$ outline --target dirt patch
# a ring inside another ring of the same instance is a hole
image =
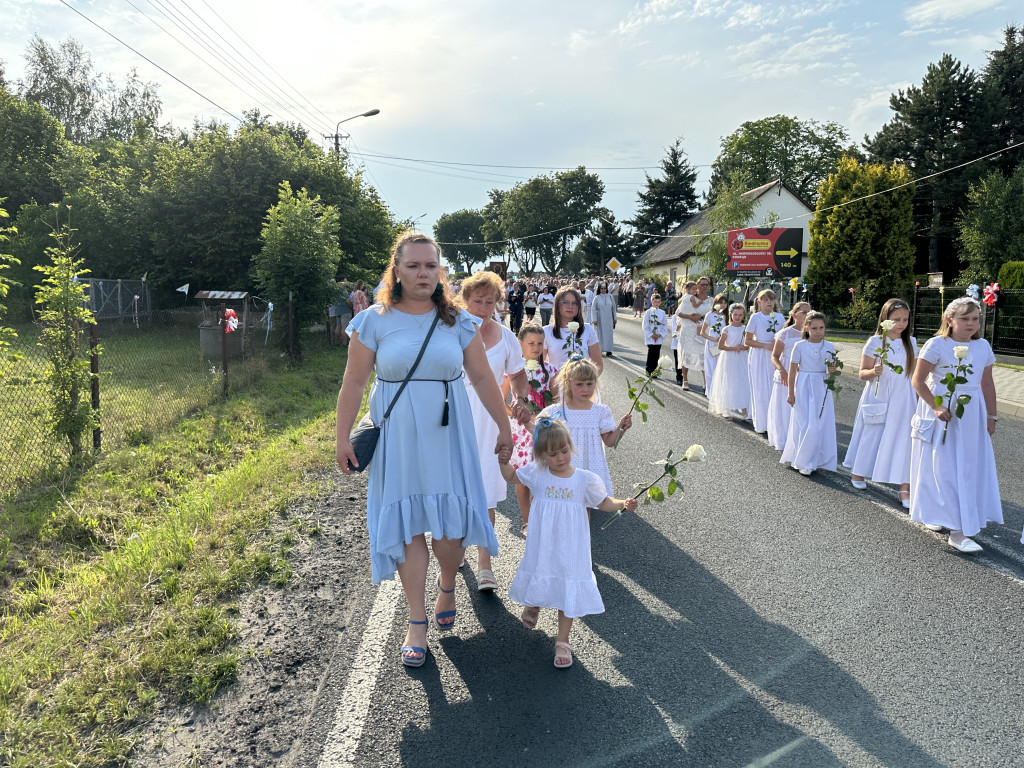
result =
[[[209,707],[160,707],[132,757],[132,765],[149,768],[167,768],[183,766],[280,766],[302,764],[300,756],[312,746],[303,742],[318,695],[356,606],[355,596],[369,584],[369,558],[365,522],[366,476],[347,476],[334,469],[335,491],[316,502],[296,505],[283,515],[279,524],[288,527],[297,519],[303,519],[307,532],[319,525],[321,536],[299,536],[289,556],[295,574],[286,588],[263,585],[240,599],[239,633],[236,645],[241,657],[238,679],[219,693]]]

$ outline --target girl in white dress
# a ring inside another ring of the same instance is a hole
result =
[[[722,352],[718,349],[718,341],[726,324],[729,303],[727,294],[721,293],[714,297],[712,308],[706,315],[698,331],[699,337],[705,340],[704,364],[705,396],[710,398],[713,380],[718,358]]]
[[[843,465],[851,469],[851,483],[856,488],[864,490],[866,477],[880,483],[899,484],[901,503],[909,510],[911,434],[910,424],[916,408],[916,395],[913,388],[912,379],[917,353],[917,342],[909,333],[910,306],[902,299],[894,298],[887,301],[882,307],[876,332],[863,347],[859,376],[866,384],[861,395],[850,441]],[[901,374],[882,364],[881,355],[883,334],[887,337],[886,358],[890,366],[902,368]]]
[[[705,341],[697,334],[705,316],[713,308],[711,296],[707,296],[711,286],[710,278],[702,277],[695,283],[685,283],[685,289],[688,295],[682,298],[676,311],[681,320],[678,334],[684,392],[689,390],[688,378],[690,371],[702,371],[704,366],[705,348]],[[704,384],[705,394],[707,390],[707,380]]]
[[[711,413],[725,417],[733,417],[738,415],[746,419],[750,398],[750,393],[747,369],[747,347],[744,340],[744,329],[745,309],[742,303],[733,303],[728,310],[730,322],[724,329],[717,343],[721,352],[715,372],[715,384],[709,400],[709,409]]]
[[[545,418],[538,420],[534,443],[534,461],[517,470],[507,463],[500,466],[507,482],[519,482],[532,492],[531,529],[520,564],[509,590],[509,598],[525,606],[521,616],[522,624],[529,629],[535,628],[541,607],[558,609],[558,626],[554,662],[556,668],[566,668],[572,665],[572,647],[569,640],[573,619],[585,615],[603,613],[604,606],[593,572],[590,546],[589,507],[609,512],[637,509],[637,499],[618,499],[610,497],[601,478],[592,472],[573,466],[573,443],[568,429],[560,422]]]
[[[980,336],[980,304],[973,299],[963,296],[946,306],[938,334],[922,346],[913,377],[914,389],[920,397],[912,423],[911,474],[911,518],[933,530],[950,529],[949,544],[960,551],[970,553],[981,551],[982,547],[970,538],[990,522],[1003,523],[992,440],[997,421],[996,395],[992,372],[994,354],[988,342]],[[953,401],[954,413],[948,409],[947,389],[941,380],[962,362],[970,365],[965,383],[957,385]],[[955,414],[957,397],[970,396],[958,418]],[[936,405],[935,397],[944,398]]]
[[[837,465],[837,447],[833,393],[826,387],[825,378],[836,371],[829,361],[836,353],[835,347],[825,339],[825,315],[812,310],[806,317],[802,340],[794,345],[790,358],[788,404],[793,407],[786,442],[780,462],[789,464],[803,475],[809,475],[816,469],[836,470]]]
[[[548,407],[540,412],[539,417],[555,418],[564,422],[569,430],[576,452],[576,465],[597,474],[604,481],[607,495],[612,495],[612,487],[604,447],[614,447],[619,431],[627,431],[632,425],[631,415],[627,414],[616,424],[609,407],[595,401],[598,377],[595,366],[586,358],[568,362],[559,372],[558,387],[563,402]],[[530,423],[530,429],[534,428],[536,424]]]
[[[788,372],[793,346],[801,339],[806,315],[812,310],[808,302],[798,302],[791,308],[786,326],[775,335],[775,341],[772,353],[772,364],[775,369],[772,392],[768,408],[768,424],[767,435],[769,445],[780,451],[784,450],[792,408],[787,401],[788,395]]]
[[[773,384],[774,367],[772,363],[772,356],[776,333],[782,329],[785,319],[783,315],[775,311],[776,297],[773,291],[765,289],[758,294],[755,304],[758,308],[747,325],[745,335],[745,342],[750,351],[748,358],[748,372],[751,394],[750,415],[755,433],[762,434],[767,431],[768,419],[768,410]]]
[[[507,375],[510,389],[518,397],[526,397],[529,390],[520,343],[511,330],[495,320],[495,306],[504,294],[504,285],[496,273],[481,270],[463,281],[460,292],[461,302],[470,314],[481,321],[479,332],[483,340],[487,356],[496,383],[501,387]],[[507,487],[498,465],[498,458],[491,452],[481,449],[479,456],[491,524],[495,521],[497,503],[506,499]],[[473,386],[468,386],[467,391],[473,416],[478,445],[487,445],[497,434],[497,427],[489,417]],[[491,556],[484,547],[478,547],[477,587],[479,591],[492,591],[498,588],[492,569]]]

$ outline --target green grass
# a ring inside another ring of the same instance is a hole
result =
[[[212,401],[220,391],[218,375],[210,370],[212,363],[199,352],[197,327],[193,325],[156,324],[143,330],[104,328],[100,343],[100,404],[103,447],[143,444],[155,432]],[[0,495],[22,483],[40,478],[59,466],[68,453],[64,446],[54,446],[46,432],[47,400],[44,351],[36,345],[37,331],[33,326],[17,328],[19,335],[11,350],[24,356],[21,361],[5,364],[0,372],[0,440],[6,448],[0,459]],[[229,381],[248,381],[267,365],[260,357],[229,365]],[[91,432],[85,436],[84,445],[92,446]]]
[[[1009,369],[1011,370],[1024,372],[1024,366],[1019,366],[1010,364],[1000,363],[996,362],[995,365],[998,367]]]
[[[233,644],[238,597],[255,583],[288,584],[288,550],[298,535],[317,535],[298,520],[284,520],[284,513],[294,501],[322,493],[320,469],[333,464],[333,411],[345,359],[341,350],[308,352],[303,367],[272,366],[258,383],[155,433],[147,443],[104,452],[95,463],[59,480],[25,489],[0,510],[0,764],[15,766],[125,766],[137,728],[146,722],[158,697],[206,704],[236,674],[241,653]]]

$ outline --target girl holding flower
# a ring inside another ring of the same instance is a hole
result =
[[[544,331],[540,326],[528,323],[523,325],[518,335],[525,364],[527,382],[529,389],[526,398],[527,408],[538,413],[558,398],[557,370],[544,360]],[[512,428],[513,448],[511,463],[514,469],[519,469],[533,460],[533,435],[531,430],[512,417],[512,409],[508,408]],[[517,483],[516,492],[522,514],[522,533],[526,535],[529,518],[530,493],[526,486]],[[502,389],[507,403],[511,393],[510,379],[506,378]]]
[[[825,340],[826,321],[823,313],[812,311],[806,315],[802,339],[793,346],[788,375],[788,402],[792,410],[786,442],[780,462],[789,464],[803,475],[809,475],[817,469],[837,470],[837,447],[834,404],[826,379],[836,372],[837,351],[831,342]]]
[[[912,422],[912,441],[910,467],[911,518],[932,530],[950,529],[949,544],[960,552],[975,553],[983,548],[971,538],[990,522],[1002,523],[1003,519],[992,441],[998,419],[992,370],[994,354],[988,342],[980,336],[980,305],[976,300],[963,296],[946,306],[938,334],[923,345],[913,376],[913,386],[920,398]]]
[[[705,340],[704,362],[705,396],[710,398],[714,374],[720,352],[718,348],[718,341],[727,322],[727,315],[729,304],[727,293],[720,293],[714,297],[711,310],[706,314],[698,332],[698,336]]]
[[[617,424],[608,406],[595,401],[599,373],[592,362],[585,358],[567,362],[558,373],[558,387],[563,402],[549,406],[540,412],[538,419],[546,417],[563,421],[569,430],[577,453],[576,466],[596,473],[604,482],[607,495],[612,495],[612,486],[604,447],[614,447],[618,436],[618,432],[628,430],[632,424],[631,416],[627,413]],[[536,426],[532,419],[526,426],[531,430]]]
[[[551,324],[544,327],[545,338],[544,353],[548,362],[558,370],[572,357],[587,357],[594,363],[599,373],[603,370],[603,362],[599,340],[595,329],[584,321],[583,302],[580,292],[572,286],[564,286],[555,293],[554,308]]]
[[[526,486],[533,494],[533,530],[527,539],[524,553],[509,591],[509,598],[525,606],[521,615],[522,624],[529,629],[536,627],[541,607],[558,609],[558,626],[553,666],[563,669],[571,666],[573,659],[569,638],[574,618],[604,612],[604,605],[593,573],[588,508],[593,507],[609,512],[637,509],[637,499],[617,499],[610,496],[602,479],[594,473],[573,464],[574,447],[570,432],[562,422],[545,418],[539,419],[536,431],[533,461],[517,470],[508,464],[501,464],[505,480]]]
[[[905,508],[910,509],[910,459],[911,447],[910,422],[916,407],[916,396],[912,382],[918,344],[909,332],[910,307],[905,301],[893,297],[882,306],[876,331],[863,348],[859,377],[866,383],[860,399],[849,446],[843,465],[851,469],[851,482],[855,488],[865,489],[867,477],[879,483],[899,484],[901,502]]]
[[[728,314],[730,322],[723,330],[717,344],[720,351],[719,361],[715,374],[715,384],[709,400],[709,411],[714,414],[731,418],[738,413],[742,418],[746,418],[750,399],[750,393],[747,369],[747,347],[744,340],[744,331],[745,309],[743,303],[734,303],[729,306]]]
[[[750,402],[750,415],[755,433],[762,434],[767,431],[769,403],[774,386],[772,356],[776,333],[782,329],[785,319],[782,314],[775,311],[776,297],[773,291],[766,289],[758,293],[755,303],[757,310],[750,319],[745,329],[745,343],[750,351],[748,358],[748,373],[751,393]]]
[[[787,401],[789,384],[788,372],[793,348],[802,337],[806,316],[811,310],[811,305],[807,302],[798,302],[792,306],[786,325],[776,333],[771,362],[775,370],[773,377],[773,386],[768,408],[768,420],[767,435],[769,445],[780,451],[784,451],[792,409]]]

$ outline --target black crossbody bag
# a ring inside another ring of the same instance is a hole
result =
[[[359,466],[353,466],[350,460],[346,462],[351,471],[362,472],[368,467],[376,448],[382,427],[391,414],[393,408],[413,375],[421,360],[430,339],[440,319],[440,313],[437,314],[413,364],[387,409],[379,424],[375,424],[368,414],[359,422],[350,434],[350,442]]]

